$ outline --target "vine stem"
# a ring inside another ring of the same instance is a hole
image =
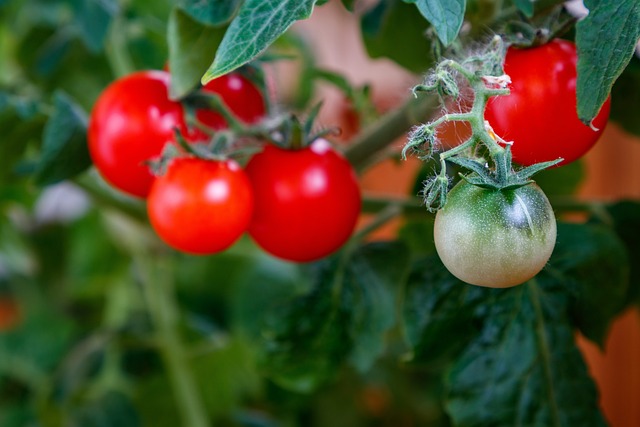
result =
[[[143,293],[147,303],[148,309],[156,330],[158,346],[167,368],[178,406],[183,418],[183,425],[191,427],[209,427],[213,425],[209,419],[192,374],[188,367],[188,359],[178,334],[178,311],[174,297],[171,278],[172,274],[167,270],[170,266],[164,258],[161,262],[152,263],[148,256],[139,254],[136,259],[142,278],[142,285]]]

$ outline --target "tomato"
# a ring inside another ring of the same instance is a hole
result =
[[[523,165],[563,158],[562,164],[567,164],[583,156],[597,141],[607,124],[610,108],[610,99],[607,100],[593,121],[596,131],[582,123],[578,118],[576,110],[576,71],[577,55],[575,46],[572,42],[556,39],[542,46],[526,49],[509,48],[505,60],[505,71],[511,78],[510,95],[493,97],[488,103],[485,117],[498,135],[507,141],[513,141],[512,151],[514,161]]]
[[[169,74],[162,71],[143,71],[130,74],[113,82],[98,98],[91,113],[88,132],[88,142],[90,154],[94,164],[102,176],[115,187],[131,195],[144,198],[148,193],[154,178],[145,162],[160,155],[165,145],[174,141],[174,127],[186,130],[183,115],[183,108],[179,103],[171,101],[168,97]]]
[[[217,78],[206,84],[201,90],[206,93],[218,94],[229,110],[241,121],[247,124],[254,124],[260,121],[266,114],[266,110],[265,101],[260,91],[250,80],[239,73],[231,73]],[[196,112],[196,118],[202,123],[215,130],[225,129],[227,124],[223,117],[218,113],[214,111],[205,109],[198,109]],[[208,135],[202,131],[197,129],[192,129],[187,138],[192,141],[203,140],[208,139]]]
[[[334,150],[326,140],[320,139],[301,149],[289,150],[270,145],[266,146],[263,151],[253,156],[245,168],[252,183],[255,196],[255,211],[249,230],[251,237],[266,251],[285,260],[304,262],[320,259],[332,253],[342,246],[352,233],[360,212],[361,197],[356,175],[347,160]]]
[[[21,322],[21,311],[20,307],[14,298],[7,296],[0,296],[0,332],[7,332],[15,329],[17,325]]]
[[[238,163],[232,160],[220,161],[212,161],[194,158],[176,158],[169,163],[166,174],[158,177],[153,184],[147,202],[148,215],[152,226],[158,235],[169,245],[178,250],[193,254],[212,254],[228,248],[245,232],[249,225],[253,208],[253,196],[250,182]]]
[[[556,237],[556,221],[549,201],[540,188],[534,183],[515,189],[505,190],[486,189],[476,186],[462,180],[450,191],[446,204],[436,215],[434,230],[436,249],[443,263],[452,274],[463,281],[475,285],[498,288],[511,287],[522,283],[533,277],[544,267],[554,248]]]

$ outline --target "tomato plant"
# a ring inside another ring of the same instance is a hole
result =
[[[597,142],[607,123],[610,109],[610,98],[606,101],[592,123],[594,129],[581,122],[577,115],[576,86],[576,76],[577,55],[575,46],[571,41],[556,39],[541,46],[523,49],[512,47],[508,49],[504,65],[505,73],[511,77],[510,94],[506,96],[497,96],[489,101],[485,116],[496,133],[505,140],[513,142],[512,150],[514,161],[526,165],[563,158],[562,164],[567,164],[580,158]]]
[[[263,151],[253,156],[245,168],[253,186],[255,195],[255,212],[249,230],[251,237],[266,251],[276,256],[290,261],[307,262],[327,256],[341,247],[352,233],[360,212],[361,198],[357,179],[353,169],[346,159],[335,151],[326,140],[318,139],[305,148],[288,150],[268,144]]]
[[[532,278],[543,268],[551,256],[556,240],[556,220],[549,201],[537,185],[531,184],[515,189],[500,190],[483,188],[470,184],[463,180],[453,188],[443,209],[439,210],[436,216],[434,228],[434,236],[437,252],[447,269],[458,278],[468,283],[483,286],[501,288],[518,285]]]
[[[115,187],[131,195],[143,198],[147,196],[154,178],[146,162],[158,157],[166,144],[174,142],[174,127],[186,131],[182,106],[168,98],[169,74],[163,71],[143,71],[130,74],[113,82],[105,90],[96,101],[90,116],[88,135],[89,150],[94,164],[103,177]]]
[[[244,172],[234,160],[212,161],[193,158],[178,158],[171,161],[165,174],[157,178],[153,184],[148,199],[148,210],[149,218],[154,229],[167,244],[181,251],[194,254],[210,254],[222,251],[232,245],[246,230],[252,215],[253,199],[250,183]]]

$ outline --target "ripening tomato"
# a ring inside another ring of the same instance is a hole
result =
[[[266,110],[265,101],[259,89],[247,78],[239,73],[235,72],[221,76],[207,83],[201,90],[206,93],[218,94],[229,110],[241,121],[247,124],[254,124],[260,121],[266,115]],[[202,123],[214,130],[220,130],[226,128],[227,124],[222,116],[218,113],[214,111],[205,109],[198,109],[196,112],[196,118]],[[192,141],[204,140],[208,139],[208,135],[199,129],[191,129],[186,138]]]
[[[20,307],[15,299],[10,296],[0,296],[0,333],[10,331],[16,328],[21,322],[22,315]]]
[[[553,250],[556,239],[556,224],[555,217],[547,197],[537,185],[532,183],[516,189],[501,190],[481,188],[462,180],[449,192],[446,204],[436,215],[434,230],[434,238],[437,252],[444,264],[451,273],[462,281],[475,285],[498,288],[510,287],[521,284],[536,275],[546,264]]]
[[[255,201],[254,215],[249,230],[251,237],[266,251],[285,260],[305,262],[319,259],[332,253],[342,246],[352,233],[360,212],[361,198],[359,187],[355,173],[348,161],[332,148],[326,140],[320,139],[301,149],[289,150],[269,145],[251,159],[245,168],[254,189]]]
[[[186,130],[182,106],[178,103],[170,100],[168,96],[169,74],[163,71],[144,71],[133,73],[115,81],[104,90],[95,103],[89,120],[88,139],[89,151],[94,164],[102,176],[115,187],[131,195],[144,198],[148,193],[154,178],[145,162],[159,156],[166,144],[174,142],[174,128]]]
[[[248,228],[253,208],[253,196],[250,182],[238,163],[232,160],[220,161],[213,161],[194,158],[176,158],[169,163],[166,174],[158,177],[153,184],[147,200],[148,215],[152,226],[158,235],[168,244],[178,250],[193,254],[211,254],[224,250],[233,244]]]
[[[562,165],[581,158],[597,141],[607,124],[610,108],[610,99],[607,100],[593,121],[595,131],[578,119],[576,108],[576,73],[577,55],[575,45],[569,41],[556,39],[544,45],[527,49],[509,48],[505,59],[504,72],[511,77],[510,95],[493,97],[488,103],[485,116],[496,133],[507,141],[513,141],[512,152],[514,161],[526,165],[563,158]]]

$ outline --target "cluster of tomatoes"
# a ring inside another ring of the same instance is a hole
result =
[[[130,195],[146,199],[150,223],[158,235],[173,248],[190,254],[213,254],[227,249],[246,231],[268,253],[286,260],[304,262],[315,260],[328,255],[342,246],[353,232],[360,212],[361,197],[356,175],[347,160],[321,138],[304,147],[288,149],[265,143],[261,151],[251,157],[244,167],[230,157],[202,158],[186,154],[169,160],[164,174],[156,176],[147,165],[149,161],[159,158],[167,144],[176,144],[176,128],[188,144],[206,143],[210,137],[209,133],[187,124],[183,104],[168,98],[170,73],[163,71],[144,71],[131,74],[113,82],[99,97],[91,113],[88,137],[90,154],[97,169],[112,186]],[[260,121],[266,116],[265,100],[259,89],[242,74],[232,73],[214,80],[199,90],[218,95],[231,113],[249,126]],[[228,124],[218,112],[203,107],[196,110],[197,122],[213,131],[225,128]]]

